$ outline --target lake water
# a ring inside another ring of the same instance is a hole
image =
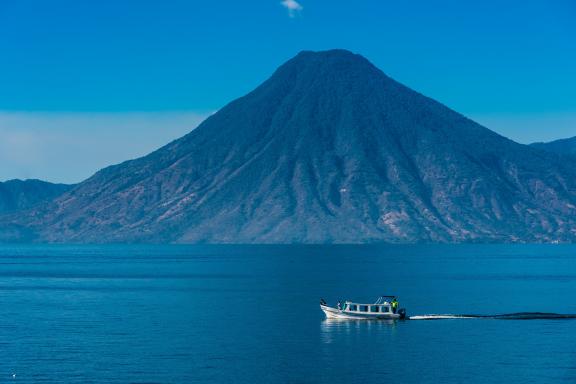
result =
[[[406,383],[555,383],[576,381],[576,320],[520,320],[466,319],[387,321],[326,321],[318,306],[321,296],[333,305],[339,298],[373,302],[380,294],[397,294],[410,315],[447,314],[500,314],[524,312],[576,313],[576,246],[473,245],[457,246],[0,246],[0,383],[381,383],[391,380]]]

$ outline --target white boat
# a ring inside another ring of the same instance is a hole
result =
[[[380,296],[376,302],[371,304],[367,304],[357,303],[349,301],[345,301],[343,305],[339,302],[337,307],[331,307],[321,298],[320,305],[321,309],[329,319],[352,319],[356,320],[361,319],[402,319],[406,318],[406,312],[404,308],[396,310],[393,307],[392,302],[396,300],[396,296]]]

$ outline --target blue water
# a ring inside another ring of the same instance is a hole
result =
[[[391,379],[404,383],[555,383],[576,381],[576,320],[537,319],[533,320],[453,319],[429,321],[326,321],[317,304],[320,296],[334,304],[339,298],[370,302],[382,294],[396,294],[410,315],[447,314],[502,314],[520,312],[541,312],[576,314],[576,246],[477,245],[469,246],[49,246],[0,246],[0,383],[381,383]]]

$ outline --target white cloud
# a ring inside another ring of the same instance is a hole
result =
[[[302,5],[300,4],[295,0],[283,0],[281,3],[284,7],[288,9],[289,16],[291,17],[295,17],[295,15],[303,9]]]
[[[167,143],[188,133],[210,114],[206,113],[184,112],[128,113],[66,113],[0,112],[0,181],[15,178],[37,178],[49,181],[71,183],[80,181],[88,177],[101,168],[127,160],[145,155]]]

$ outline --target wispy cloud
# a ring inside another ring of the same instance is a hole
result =
[[[37,178],[49,181],[70,183],[80,181],[90,176],[101,168],[144,155],[191,131],[210,114],[190,112],[124,113],[40,113],[0,112],[0,181],[15,178]]]
[[[284,0],[280,3],[286,8],[287,8],[289,16],[291,17],[295,17],[297,13],[299,13],[303,8],[301,4],[300,4],[295,0]]]

